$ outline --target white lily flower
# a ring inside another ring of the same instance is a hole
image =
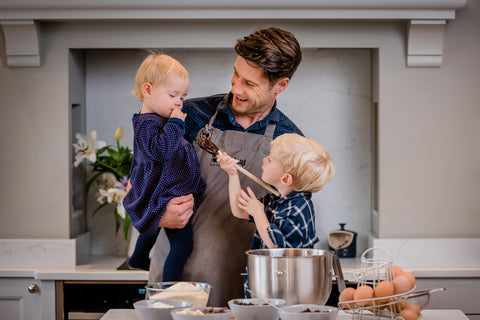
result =
[[[126,191],[116,188],[111,188],[107,190],[100,189],[99,191],[102,197],[106,197],[109,204],[110,203],[116,202],[117,204],[117,211],[120,216],[124,219],[125,219],[125,210],[123,206],[123,200],[127,193]]]
[[[76,153],[74,165],[76,167],[85,159],[87,159],[93,163],[96,161],[96,152],[97,150],[106,146],[106,143],[103,141],[96,141],[97,135],[96,130],[93,130],[88,137],[80,133],[76,133],[77,143],[73,145]]]
[[[118,202],[117,205],[117,212],[122,219],[125,219],[126,215],[126,212],[122,202]]]
[[[116,187],[121,184],[113,173],[109,172],[104,172],[95,182],[95,187],[98,189],[102,189],[107,190],[111,188]]]

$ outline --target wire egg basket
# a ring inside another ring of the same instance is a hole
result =
[[[381,297],[358,300],[343,301],[338,303],[339,308],[345,312],[352,315],[352,319],[362,319],[368,316],[368,319],[378,319],[382,318],[393,319],[404,319],[397,316],[401,309],[403,309],[408,303],[405,299],[414,291],[415,286],[409,290],[400,294]],[[383,280],[392,281],[395,276],[393,272],[393,260],[392,256],[386,249],[375,247],[366,250],[361,257],[361,268],[351,271],[347,273],[352,280],[352,282],[356,282],[358,287],[366,285],[370,286],[374,289]]]

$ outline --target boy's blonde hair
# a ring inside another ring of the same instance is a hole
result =
[[[164,84],[170,79],[177,79],[187,81],[189,79],[187,71],[180,62],[168,55],[160,53],[150,53],[142,63],[137,72],[135,82],[135,89],[131,91],[139,100],[143,102],[144,98],[142,91],[142,85],[145,83],[149,83],[153,85]]]
[[[276,154],[274,155],[282,164],[284,170],[292,175],[293,179],[293,187],[295,191],[306,191],[314,193],[324,188],[334,175],[335,169],[333,161],[328,153],[323,147],[313,140],[294,133],[287,133],[279,136],[271,142],[271,147],[276,146]]]

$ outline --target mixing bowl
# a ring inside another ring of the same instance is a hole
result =
[[[278,312],[281,320],[335,320],[339,309],[335,307],[321,305],[309,304],[298,304],[296,305],[286,306],[281,308],[281,311]]]
[[[281,299],[265,299],[267,300],[259,299],[233,299],[228,302],[229,309],[230,308],[234,315],[236,320],[278,320],[278,312],[272,305],[280,307],[285,305],[285,300]]]
[[[193,304],[187,301],[167,299],[161,299],[159,300],[142,300],[138,301],[133,304],[135,310],[140,320],[155,320],[162,319],[166,320],[171,319],[171,311],[177,308],[184,307],[189,307]]]
[[[208,307],[207,308],[203,307],[204,308],[192,308],[176,309],[171,311],[171,315],[174,320],[230,320],[232,313],[228,308],[224,308]],[[195,314],[200,312],[199,311],[205,314]]]
[[[255,293],[255,297],[260,298],[271,298],[284,299],[288,305],[303,303],[323,305],[328,299],[331,293],[332,285],[332,277],[335,276],[340,290],[346,286],[345,285],[338,257],[331,251],[314,249],[296,248],[277,248],[275,249],[263,249],[251,250],[246,252],[248,260],[248,286],[251,291]]]
[[[145,286],[146,290],[146,299],[154,300],[161,299],[168,299],[185,300],[191,302],[193,307],[206,307],[212,287],[210,284],[197,282],[158,282],[156,283],[148,284]]]

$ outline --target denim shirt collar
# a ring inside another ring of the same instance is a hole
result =
[[[241,128],[246,131],[252,130],[256,130],[267,127],[265,126],[271,121],[278,123],[279,118],[280,114],[276,106],[277,102],[276,99],[272,109],[270,113],[263,119],[255,123],[245,130],[236,120],[231,110],[230,106],[230,102],[234,95],[230,92],[230,93],[226,94],[223,100],[219,104],[217,110],[220,112],[225,114],[229,121],[231,125]]]

